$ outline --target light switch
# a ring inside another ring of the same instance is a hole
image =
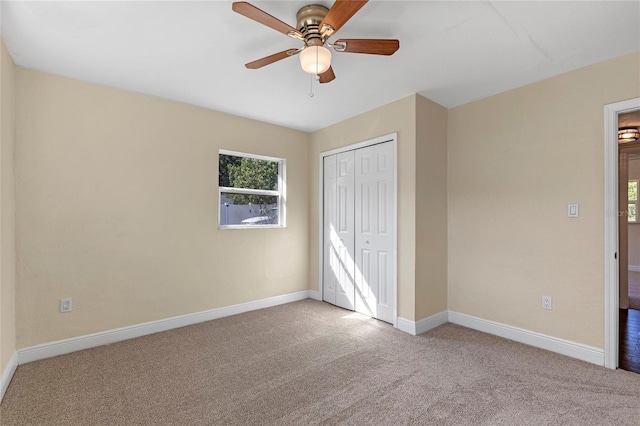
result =
[[[568,217],[571,218],[575,218],[579,217],[579,204],[568,204]]]

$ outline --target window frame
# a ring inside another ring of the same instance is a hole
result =
[[[631,200],[627,198],[627,209],[626,213],[627,219],[629,224],[636,224],[640,223],[640,217],[639,219],[640,212],[638,211],[640,194],[639,195],[640,187],[640,179],[628,179],[628,185],[633,182],[636,184],[636,200]],[[636,216],[636,220],[631,220],[629,213],[629,205],[635,205]],[[627,192],[628,195],[628,189]]]
[[[282,158],[266,156],[234,151],[220,149],[218,153],[218,167],[220,163],[220,155],[224,155],[254,159],[278,163],[278,190],[264,190],[244,188],[224,187],[220,186],[220,181],[217,182],[218,190],[218,196],[217,200],[218,208],[218,229],[254,229],[277,228],[286,228],[286,159]],[[274,224],[263,224],[245,225],[239,224],[227,225],[221,225],[222,211],[220,200],[223,193],[273,196],[277,197],[278,223]]]

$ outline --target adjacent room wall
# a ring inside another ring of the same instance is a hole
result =
[[[640,223],[629,223],[628,228],[628,259],[629,267],[633,267],[640,268]],[[640,158],[633,158],[628,161],[629,180],[636,179],[640,179]]]
[[[416,94],[397,101],[312,133],[310,139],[308,163],[310,216],[309,229],[309,289],[321,292],[318,276],[319,246],[319,175],[320,153],[392,133],[398,132],[398,151],[397,155],[398,167],[398,284],[398,315],[409,320],[415,320],[415,252],[416,232],[415,223],[416,183],[415,179],[416,155]]]
[[[600,348],[604,347],[603,300],[604,291],[603,126],[603,106],[607,104],[640,96],[640,54],[636,52],[458,107],[450,110],[448,118],[449,298],[450,310]],[[567,203],[580,203],[580,218],[571,219],[567,217]],[[549,311],[541,308],[541,295],[551,296],[553,309]]]
[[[416,98],[416,231],[415,291],[416,320],[424,319],[447,310],[447,157],[447,109],[419,95]]]
[[[16,135],[17,297],[17,347],[21,348],[100,331],[301,291],[308,289],[308,134],[302,132],[164,100],[16,67]],[[283,229],[218,230],[217,172],[219,148],[287,159],[287,227]],[[59,314],[59,300],[64,297],[73,297],[73,312]]]
[[[0,39],[0,202],[0,378],[7,367],[16,350],[15,288],[15,193],[14,170],[14,64],[2,40]]]

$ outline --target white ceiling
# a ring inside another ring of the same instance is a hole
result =
[[[537,2],[521,1],[369,1],[333,38],[399,38],[400,50],[391,57],[334,52],[332,61],[337,80],[323,85],[313,82],[314,97],[309,96],[313,78],[301,70],[297,57],[288,58],[258,70],[245,70],[244,63],[299,45],[299,42],[231,11],[231,1],[1,1],[2,36],[16,64],[28,68],[169,99],[311,132],[417,92],[446,107],[451,107],[640,49],[640,1]],[[294,27],[296,11],[312,0],[250,2]],[[313,1],[330,7],[333,1]]]

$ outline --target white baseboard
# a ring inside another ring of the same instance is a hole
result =
[[[448,322],[448,317],[447,310],[420,320],[416,322],[400,317],[397,320],[397,328],[412,335],[417,335],[423,333]]]
[[[322,301],[322,295],[320,291],[317,291],[309,290],[309,298],[320,301]]]
[[[425,332],[435,328],[448,322],[448,311],[444,311],[439,313],[423,319],[416,322],[416,334],[421,334]]]
[[[554,337],[523,329],[476,317],[470,315],[449,311],[449,322],[490,334],[502,337],[519,342],[581,360],[602,366],[604,366],[604,350],[602,349]]]
[[[6,391],[10,383],[17,368],[18,364],[18,356],[16,352],[14,352],[5,369],[0,376],[0,404],[4,397]]]
[[[404,318],[402,317],[398,317],[397,320],[397,328],[402,331],[409,334],[414,335],[416,335],[416,331],[415,322]]]
[[[0,402],[18,365],[65,354],[186,326],[246,312],[311,298],[317,300],[321,300],[320,292],[308,290],[298,292],[185,315],[96,333],[19,349],[13,356],[0,377]],[[415,336],[449,322],[526,344],[599,365],[604,365],[604,350],[527,330],[452,311],[444,311],[415,322],[401,317],[397,317],[397,329]]]
[[[631,271],[636,272],[640,272],[640,266],[632,265],[628,265],[628,270]]]
[[[255,301],[169,318],[76,337],[20,349],[16,352],[18,363],[22,364],[117,342],[199,323],[242,313],[306,299],[310,297],[310,291],[306,290],[293,293],[272,297]]]

